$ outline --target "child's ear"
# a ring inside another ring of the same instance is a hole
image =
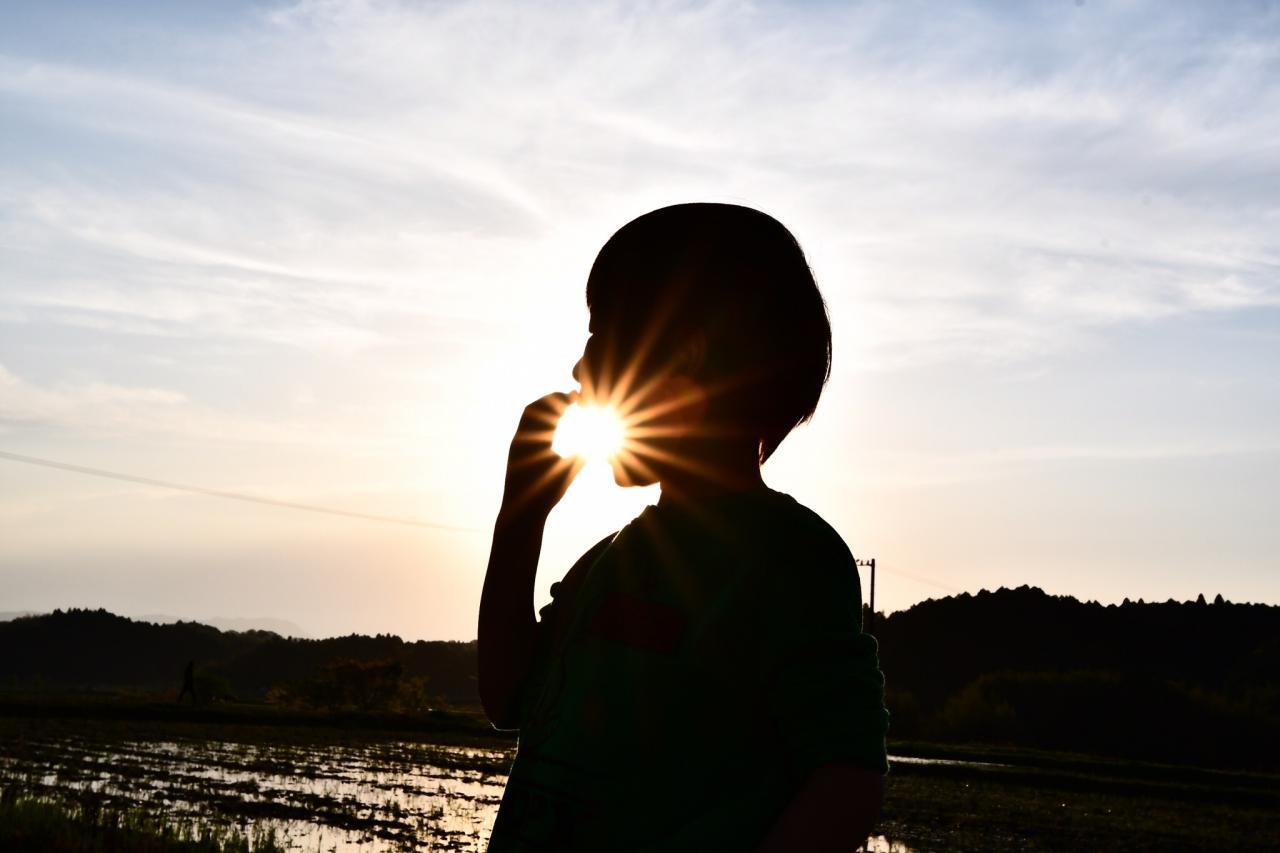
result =
[[[663,395],[672,403],[671,416],[685,430],[700,426],[705,421],[707,406],[707,394],[702,384],[686,373],[678,373],[663,381]]]
[[[707,336],[701,332],[694,332],[685,342],[678,352],[675,365],[677,372],[690,376],[700,376],[706,361],[708,347]]]
[[[707,395],[701,379],[707,356],[708,344],[706,334],[694,331],[685,341],[678,351],[673,363],[674,373],[664,381],[664,395],[675,404],[672,414],[681,427],[687,430],[700,426],[706,418]]]

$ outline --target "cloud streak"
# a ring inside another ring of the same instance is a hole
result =
[[[885,5],[800,10],[733,3],[667,4],[649,16],[623,6],[454,3],[429,6],[299,3],[267,14],[246,39],[205,38],[196,52],[223,60],[179,85],[129,67],[92,68],[8,56],[0,66],[0,92],[91,144],[101,139],[148,163],[133,187],[80,167],[50,192],[47,165],[34,152],[8,176],[34,171],[26,198],[8,198],[9,221],[46,239],[47,255],[87,244],[178,268],[173,289],[193,301],[191,284],[211,268],[227,272],[212,292],[234,304],[252,276],[272,277],[262,293],[292,312],[303,280],[372,301],[402,299],[410,281],[480,285],[496,271],[475,260],[497,244],[546,242],[618,210],[685,195],[735,196],[789,212],[808,243],[822,246],[832,298],[866,313],[863,342],[886,365],[955,358],[1021,358],[1070,344],[1072,328],[1278,304],[1275,222],[1280,155],[1267,140],[1279,138],[1274,15],[1191,39],[1201,14],[1157,15],[1127,42],[1110,35],[1117,24],[1143,19],[1130,7],[1044,7],[1034,20],[1011,19],[984,5],[924,16],[910,7]],[[235,313],[243,333],[281,337],[254,307]],[[371,323],[351,333],[371,343],[379,334]],[[467,245],[471,260],[447,249]]]

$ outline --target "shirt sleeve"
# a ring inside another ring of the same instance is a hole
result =
[[[889,716],[884,706],[884,678],[879,668],[876,639],[861,630],[861,594],[857,568],[846,546],[832,530],[833,545],[799,553],[770,573],[770,598],[764,603],[762,637],[764,641],[762,685],[767,709],[801,776],[826,763],[846,763],[884,773],[888,771],[885,742]]]

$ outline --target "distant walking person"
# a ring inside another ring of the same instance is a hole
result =
[[[195,687],[194,670],[194,660],[190,660],[187,664],[184,670],[182,687],[177,701],[180,705],[184,697],[189,693],[191,697],[193,705],[198,703],[198,699]]]
[[[839,534],[815,513],[764,484],[760,468],[794,427],[812,417],[830,370],[831,334],[826,307],[795,237],[775,219],[748,207],[688,203],[651,212],[622,227],[601,249],[586,284],[591,333],[573,373],[581,392],[549,394],[526,407],[511,444],[503,500],[497,517],[479,614],[479,692],[493,725],[520,730],[519,744],[490,841],[489,851],[852,851],[870,834],[883,798],[887,718],[875,640],[861,631],[861,592],[855,561]],[[661,498],[620,531],[605,537],[551,587],[553,601],[534,617],[533,593],[545,522],[583,464],[552,452],[552,434],[561,415],[578,400],[616,407],[630,436],[611,462],[619,486],[661,484]]]

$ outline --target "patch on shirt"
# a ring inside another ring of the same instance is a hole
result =
[[[589,631],[592,636],[657,653],[670,654],[678,648],[685,632],[686,620],[682,612],[674,607],[623,593],[613,593],[602,602],[593,619]]]

